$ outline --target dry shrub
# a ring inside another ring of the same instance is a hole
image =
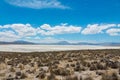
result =
[[[78,77],[76,76],[71,77],[73,76],[68,76],[64,79],[67,80],[78,80]]]
[[[92,80],[94,79],[90,76],[89,76],[84,79],[85,80]]]
[[[100,80],[119,80],[118,77],[117,73],[113,72],[111,75],[107,74],[103,74],[102,77],[102,79]]]

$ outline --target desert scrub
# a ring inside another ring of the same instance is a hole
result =
[[[65,80],[78,80],[78,77],[76,76],[69,76],[65,77]]]
[[[78,71],[77,72],[81,71],[81,67],[80,66],[76,66],[74,69],[74,71]]]
[[[116,61],[115,62],[113,61],[110,61],[106,62],[106,65],[114,69],[116,69],[120,67],[120,62]]]
[[[102,77],[102,79],[100,80],[119,80],[117,73],[113,72],[111,75],[107,74],[103,74]]]
[[[92,80],[94,79],[90,76],[89,76],[84,79],[85,80]]]
[[[63,78],[69,80],[78,80],[75,78],[73,78],[74,75],[81,76],[80,80],[84,80],[90,73],[93,77],[93,79],[101,79],[101,76],[103,80],[110,80],[115,79],[117,80],[120,75],[120,50],[114,50],[110,49],[108,50],[83,50],[77,51],[79,50],[73,51],[64,51],[46,52],[40,52],[22,53],[17,53],[9,52],[11,53],[5,52],[0,52],[0,70],[4,71],[5,70],[9,71],[7,73],[9,74],[14,73],[12,74],[16,74],[16,77],[10,77],[12,76],[7,77],[6,75],[5,79],[6,80],[6,78],[11,79],[9,78],[14,78],[14,80],[19,79],[19,80],[22,78],[26,80],[29,78],[31,78],[31,80],[35,80],[32,78],[37,77],[38,80],[60,80],[60,78]],[[106,71],[111,73],[113,71],[117,73],[115,74],[105,74]],[[92,79],[88,78],[86,78],[90,80]],[[17,72],[21,72],[22,73],[17,73]],[[6,74],[6,72],[4,73]],[[23,74],[24,72],[24,76]],[[2,74],[1,76],[3,76]],[[27,78],[26,76],[27,74]],[[78,75],[79,74],[81,75]]]
[[[5,74],[7,73],[0,73],[0,77],[5,77]]]
[[[73,63],[72,62],[71,67],[75,67],[75,64]]]
[[[100,62],[96,64],[97,71],[98,70],[106,70],[107,68],[107,66],[106,65],[102,65]]]
[[[95,64],[91,64],[90,69],[92,71],[97,70],[97,68]]]
[[[56,75],[66,76],[71,75],[71,74],[70,70],[68,70],[64,68],[57,68],[59,69],[54,69],[52,72]]]
[[[15,72],[15,70],[12,66],[10,69],[10,72]]]
[[[48,77],[47,75],[47,80],[56,80],[55,76],[52,72]]]
[[[36,76],[36,78],[41,79],[45,79],[45,75],[46,76],[44,72],[40,73]]]
[[[101,71],[96,71],[96,74],[101,76],[102,75],[105,73]]]
[[[120,68],[118,69],[119,71],[118,72],[120,76]]]

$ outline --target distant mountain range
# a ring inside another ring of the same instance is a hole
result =
[[[23,44],[21,45],[27,44],[31,44],[38,45],[36,44],[41,45],[95,45],[108,46],[120,46],[120,43],[110,42],[106,43],[108,42],[104,43],[91,43],[85,42],[71,43],[66,41],[62,41],[54,43],[36,43],[25,41],[17,41],[9,42],[5,42],[1,41],[0,44],[7,44],[5,45],[10,44]]]
[[[9,42],[5,42],[1,41],[0,44],[34,44],[36,43],[25,41],[17,41]]]

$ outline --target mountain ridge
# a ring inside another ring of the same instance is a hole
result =
[[[17,41],[10,42],[0,41],[0,44],[24,44],[22,45],[26,44],[30,44],[43,45],[95,45],[108,46],[120,46],[120,43],[116,42],[110,42],[98,43],[94,43],[84,42],[80,42],[74,43],[66,41],[61,41],[54,43],[37,43],[26,41],[19,40]]]

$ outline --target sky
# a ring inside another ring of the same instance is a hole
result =
[[[7,41],[7,42],[11,41],[22,40],[27,41],[40,43],[43,42],[49,43],[54,42],[64,41],[73,42],[91,42],[95,43],[106,42],[120,42],[120,0],[0,0],[0,41]]]

